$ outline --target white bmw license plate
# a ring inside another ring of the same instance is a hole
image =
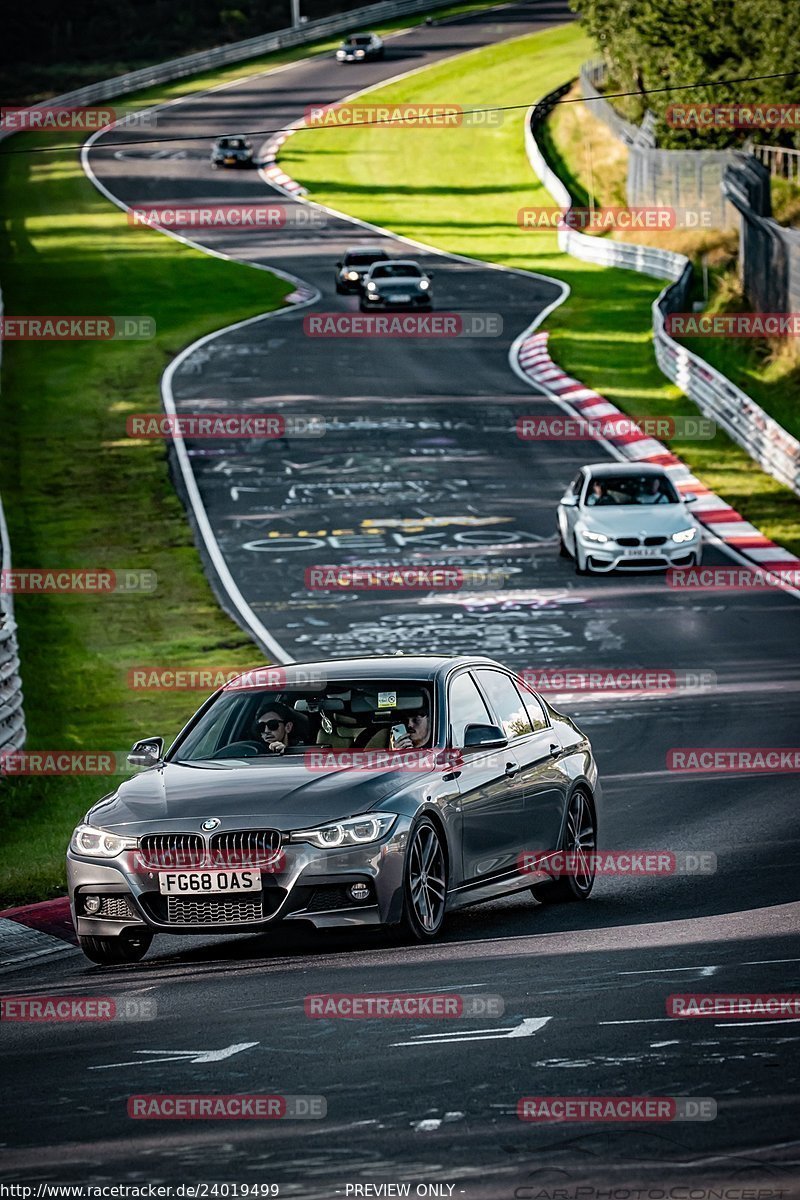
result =
[[[252,891],[261,890],[261,880],[260,871],[256,870],[231,869],[190,872],[159,872],[159,889],[161,894],[193,894]]]
[[[637,548],[632,548],[627,551],[628,555],[634,557],[663,557],[664,552],[662,548],[658,547],[639,547]]]

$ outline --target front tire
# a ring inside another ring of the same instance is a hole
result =
[[[596,819],[592,802],[584,792],[577,790],[570,800],[562,843],[561,853],[572,857],[575,863],[574,868],[553,880],[533,886],[530,892],[543,904],[587,900],[594,886],[596,866],[591,857],[596,851]]]
[[[114,937],[79,936],[79,943],[84,953],[91,961],[100,965],[111,965],[138,962],[144,957],[152,942],[153,934],[149,930],[135,931],[129,929]]]
[[[418,942],[433,941],[438,935],[444,922],[447,887],[447,860],[442,834],[429,818],[423,816],[410,832],[404,867],[403,891],[404,899],[401,930],[406,939]]]

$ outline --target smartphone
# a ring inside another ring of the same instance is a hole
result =
[[[396,743],[398,742],[407,736],[407,728],[403,723],[392,726],[391,732],[393,741]]]

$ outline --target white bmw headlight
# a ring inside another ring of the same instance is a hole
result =
[[[357,846],[380,840],[391,828],[397,818],[394,813],[380,813],[325,825],[317,828],[292,832],[288,838],[292,843],[303,842],[310,843],[320,848],[332,848]]]
[[[430,286],[430,282],[426,279],[419,280],[419,288],[422,290],[427,290]]]
[[[677,543],[684,543],[693,540],[697,532],[696,528],[692,527],[678,531],[672,535],[672,540]]]
[[[377,285],[373,282],[368,282],[366,285],[366,289],[369,291],[374,291],[377,289]]]
[[[608,536],[603,533],[598,532],[587,529],[581,531],[580,536],[588,541],[600,544],[609,542]]]
[[[100,828],[82,824],[75,829],[70,844],[70,848],[74,853],[89,857],[112,858],[127,850],[137,849],[137,838],[122,837]]]

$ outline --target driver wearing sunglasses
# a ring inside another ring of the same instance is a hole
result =
[[[293,711],[290,707],[277,702],[268,702],[258,714],[256,718],[261,739],[265,742],[269,753],[283,754],[288,746],[292,744],[292,733],[294,726],[293,717]]]

